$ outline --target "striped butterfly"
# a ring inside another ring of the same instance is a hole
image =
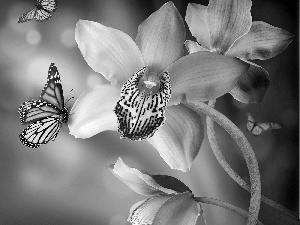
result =
[[[35,8],[25,13],[19,18],[18,23],[22,23],[34,19],[38,22],[41,22],[47,20],[51,18],[51,14],[50,13],[54,12],[57,8],[57,0],[37,0],[37,5],[36,3]]]
[[[69,110],[65,106],[63,92],[59,73],[54,63],[51,63],[49,68],[47,82],[38,100],[33,99],[25,102],[21,105],[18,111],[20,118],[21,124],[29,124],[28,128],[25,128],[19,136],[20,140],[24,145],[32,148],[36,148],[43,144],[47,144],[50,140],[54,141],[63,123],[67,123],[69,118]]]
[[[260,135],[264,132],[275,129],[279,129],[282,127],[278,124],[269,122],[263,123],[259,123],[255,121],[251,114],[252,113],[247,113],[248,119],[246,126],[248,131],[252,133],[252,135],[256,136]]]

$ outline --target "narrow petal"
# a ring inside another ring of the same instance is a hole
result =
[[[192,163],[199,151],[203,140],[204,134],[204,130],[203,122],[201,116],[194,111],[183,105],[177,105],[175,106],[171,106],[166,108],[166,123],[160,128],[157,131],[152,138],[148,139],[148,140],[158,151],[161,156],[168,165],[173,169],[181,170],[185,172],[189,170]]]
[[[153,220],[154,220],[155,216],[160,208],[171,196],[169,195],[157,195],[155,196],[147,199],[143,201],[138,202],[132,206],[130,210],[130,214],[128,220],[128,222],[132,223],[132,225],[151,225]]]
[[[79,97],[74,104],[70,114],[69,124],[70,134],[78,138],[88,138],[106,130],[110,130],[117,131],[117,118],[113,111],[115,105],[119,97],[119,90],[114,87],[110,85],[100,85],[89,89],[82,93]]]
[[[270,81],[269,76],[266,70],[265,70],[261,67],[253,63],[247,62],[251,65],[250,66],[246,72],[239,79],[237,83],[234,88],[230,91],[230,94],[237,100],[243,103],[251,103],[262,102],[265,94],[269,86]]]
[[[146,93],[145,90],[140,91],[139,86],[139,82],[142,77],[147,73],[147,67],[144,67],[136,73],[127,81],[126,81],[122,87],[119,101],[117,103],[114,111],[118,118],[118,130],[121,134],[121,138],[128,138],[132,140],[141,140],[149,138],[155,133],[158,128],[164,124],[165,119],[164,114],[165,108],[171,96],[170,79],[168,73],[164,72],[160,80],[160,84],[159,89],[157,93],[151,93],[153,92]]]
[[[189,54],[200,51],[208,51],[208,49],[202,47],[196,42],[188,40],[186,40],[185,43],[184,42],[186,48],[189,53]]]
[[[250,28],[252,23],[252,19],[250,11],[252,3],[251,0],[210,0],[208,10],[207,20],[210,32],[211,47],[224,55],[234,42],[234,41],[248,32]]]
[[[206,20],[207,12],[207,7],[200,4],[190,3],[189,3],[187,7],[186,15],[185,20],[188,26],[190,31],[195,38],[196,38],[198,43],[203,47],[209,50],[210,48],[210,37],[208,25]]]
[[[277,55],[286,49],[288,45],[292,42],[294,35],[283,29],[272,26],[262,21],[255,21],[252,25],[250,30],[248,33],[237,40],[230,49],[227,54],[248,60],[260,59],[263,60],[271,58]]]
[[[122,160],[120,157],[115,164],[108,167],[113,174],[130,188],[134,191],[142,195],[146,195],[148,196],[160,194],[175,194],[176,192],[170,189],[165,188],[156,183],[154,179],[149,175],[142,173],[138,170],[137,169],[128,167]]]
[[[194,224],[197,225],[207,225],[204,215],[204,212],[202,207],[199,203],[200,209],[200,214],[198,218],[196,223]]]
[[[169,105],[177,104],[186,99],[193,102],[202,101],[207,101],[215,99],[223,95],[233,89],[239,77],[245,73],[249,66],[250,65],[237,58],[222,55],[210,52],[200,51],[202,52],[196,52],[183,57],[171,65],[167,70],[169,73],[171,78],[172,94]]]
[[[178,194],[170,198],[164,203],[163,204],[158,211],[153,221],[152,225],[164,225],[168,224],[185,225],[193,225],[195,224],[200,213],[200,207],[198,203],[194,200],[191,193],[185,193],[181,194]]]
[[[175,191],[178,193],[191,192],[192,192],[183,182],[174,177],[166,175],[151,175],[151,176],[155,181],[157,183],[163,187],[174,190]]]
[[[172,2],[167,2],[169,3],[164,4],[161,8],[152,14],[139,26],[136,41],[142,53],[145,62],[149,67],[149,71],[159,73],[168,66],[183,55],[183,45],[185,38],[185,29],[183,20],[180,14]]]
[[[103,24],[85,20],[79,20],[76,25],[75,34],[75,38],[79,48],[84,58],[90,67],[96,72],[100,73],[116,87],[121,87],[124,82],[133,74],[138,70],[144,66],[144,64],[141,53],[134,41],[128,35],[121,31],[108,27],[101,25]]]

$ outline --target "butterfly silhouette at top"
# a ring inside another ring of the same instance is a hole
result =
[[[35,8],[25,13],[19,18],[18,23],[21,23],[29,21],[33,19],[34,19],[38,22],[41,22],[47,20],[51,18],[51,14],[50,13],[54,12],[57,8],[57,0],[37,0],[37,5],[36,3]]]
[[[63,123],[67,123],[69,118],[69,110],[65,106],[63,92],[59,73],[56,66],[52,62],[49,68],[47,82],[38,100],[33,99],[25,102],[21,105],[18,111],[20,118],[22,124],[29,124],[29,126],[23,130],[19,136],[20,140],[24,145],[32,148],[36,148],[43,144],[47,144],[50,140],[54,141]]]
[[[260,135],[264,132],[269,131],[275,129],[279,129],[282,127],[278,124],[269,122],[261,123],[255,121],[251,114],[252,113],[247,113],[248,119],[246,126],[248,131],[253,135],[256,136]]]

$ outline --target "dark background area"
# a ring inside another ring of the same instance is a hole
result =
[[[123,31],[135,38],[138,25],[166,1],[110,0],[85,1],[71,0],[58,0],[58,9],[50,20],[42,23],[33,21],[22,24],[17,23],[18,18],[25,12],[34,7],[35,1],[0,1],[0,125],[0,224],[12,225],[53,224],[125,225],[131,205],[144,198],[129,189],[106,170],[106,165],[116,162],[119,155],[130,166],[156,174],[165,174],[174,176],[187,184],[196,196],[212,197],[231,203],[248,210],[250,195],[230,179],[218,164],[211,151],[206,137],[190,171],[186,173],[172,171],[148,142],[134,142],[120,139],[118,132],[104,132],[86,140],[76,139],[70,135],[67,126],[63,127],[55,141],[36,149],[30,149],[20,143],[18,136],[25,127],[20,124],[17,110],[24,101],[38,97],[46,81],[48,67],[52,62],[56,63],[61,76],[65,96],[74,96],[76,100],[82,92],[93,85],[107,82],[101,75],[96,73],[87,65],[80,52],[74,39],[74,28],[79,19],[92,20]],[[298,1],[252,0],[252,21],[263,21],[295,34],[294,40],[282,54],[265,61],[254,61],[269,72],[271,83],[263,103],[246,105],[236,101],[228,94],[218,99],[216,108],[234,122],[245,134],[255,151],[260,167],[263,194],[292,210],[299,211],[299,91],[298,16],[299,10]],[[244,179],[248,180],[248,171],[241,153],[236,145],[224,130],[215,126],[220,147],[229,163]],[[233,213],[219,207],[203,205],[208,224],[237,225],[246,223],[244,219]],[[275,122],[282,125],[282,129],[271,131],[258,137],[254,137],[246,131],[246,112],[251,112],[259,122]],[[262,204],[260,219],[266,224],[286,224],[279,220],[280,214]],[[188,1],[173,1],[184,18]],[[189,31],[186,25],[187,39],[194,40]],[[206,6],[209,1],[192,1]],[[67,106],[71,107],[74,101],[70,101]]]

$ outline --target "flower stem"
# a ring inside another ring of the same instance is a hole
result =
[[[194,197],[196,201],[201,202],[199,203],[204,203],[213,205],[221,207],[232,211],[247,219],[249,215],[250,214],[246,211],[238,207],[226,202],[223,202],[223,201],[211,198],[203,197]],[[263,223],[258,220],[257,223],[259,225],[263,225]]]
[[[213,153],[219,163],[231,178],[244,189],[250,192],[250,185],[239,176],[230,166],[227,162],[222,153],[218,145],[218,143],[215,134],[214,127],[214,123],[212,119],[208,116],[206,117],[207,131],[208,139],[210,143]],[[262,201],[275,209],[295,219],[298,217],[298,214],[292,211],[277,203],[271,199],[266,196],[262,195],[261,198]],[[208,106],[214,107],[214,102],[209,102]]]
[[[247,225],[255,225],[257,220],[258,220],[258,216],[260,208],[261,194],[261,188],[260,175],[258,165],[258,163],[256,159],[255,154],[250,144],[244,135],[234,123],[221,113],[206,104],[201,102],[197,102],[196,104],[189,102],[186,104],[194,109],[194,110],[199,111],[210,117],[221,126],[226,130],[239,146],[246,161],[247,166],[249,171],[251,188],[250,186],[251,194],[249,210],[249,216],[247,221]],[[209,103],[212,105],[216,102],[215,101]]]

